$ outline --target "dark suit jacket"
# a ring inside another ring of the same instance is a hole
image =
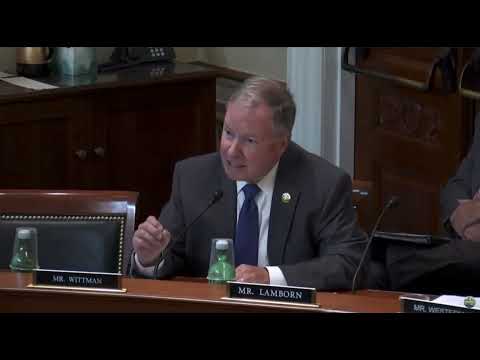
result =
[[[388,247],[386,260],[393,290],[399,290],[439,294],[480,295],[478,284],[480,280],[480,243],[464,240],[460,238],[450,224],[449,218],[458,205],[458,199],[471,199],[480,187],[480,131],[477,130],[472,145],[468,154],[462,162],[455,175],[448,181],[441,194],[441,212],[442,220],[446,230],[452,238],[450,243],[434,246],[408,245],[393,244]],[[476,121],[480,121],[479,114]]]
[[[480,130],[476,130],[473,142],[469,152],[462,162],[455,175],[448,181],[441,194],[441,201],[442,221],[447,230],[451,235],[456,236],[454,229],[450,225],[449,218],[459,204],[458,203],[458,199],[472,199],[474,195],[480,187]],[[480,124],[480,112],[476,117],[476,124]]]
[[[353,276],[365,245],[365,235],[358,227],[351,199],[352,190],[350,177],[346,173],[319,157],[307,152],[291,141],[279,164],[272,200],[268,239],[268,256],[270,265],[280,267],[289,286],[310,286],[319,289],[350,289]],[[222,188],[224,197],[206,212],[189,230],[184,237],[176,240],[159,273],[160,277],[168,277],[176,275],[207,276],[212,238],[221,237],[234,238],[236,222],[236,183],[225,176],[219,153],[214,153],[181,161],[175,166],[171,198],[161,213],[160,222],[173,233],[177,234],[199,214],[204,210],[215,191]],[[291,201],[286,204],[281,201],[281,195],[286,192],[291,195]],[[360,287],[363,280],[360,275]]]

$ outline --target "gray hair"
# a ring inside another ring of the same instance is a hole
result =
[[[264,104],[270,107],[273,113],[273,122],[274,128],[284,130],[290,135],[292,131],[294,124],[296,112],[296,106],[292,95],[286,86],[282,82],[262,77],[251,77],[246,80],[232,95],[229,100],[229,104],[238,100],[245,102],[248,107],[255,107],[261,104]]]

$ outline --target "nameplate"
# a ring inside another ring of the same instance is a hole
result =
[[[33,271],[32,278],[32,283],[29,287],[44,288],[82,290],[118,292],[125,292],[126,290],[121,288],[121,278],[122,274],[118,273],[85,272],[71,271],[37,269]]]
[[[400,300],[402,312],[407,313],[479,313],[480,311],[478,308],[470,308],[439,303],[435,303],[429,300],[425,299],[414,298],[414,297],[401,296]]]
[[[236,300],[247,300],[260,301],[275,302],[292,303],[300,305],[310,305],[318,306],[316,303],[316,289],[303,287],[283,286],[270,285],[239,282],[227,282],[227,295],[229,299]]]

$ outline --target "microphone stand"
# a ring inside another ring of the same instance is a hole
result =
[[[351,292],[355,293],[357,277],[359,273],[367,254],[376,232],[387,210],[397,205],[399,200],[397,196],[392,196],[382,210],[376,222],[368,239],[367,244],[361,258],[356,270],[353,278]]]
[[[155,265],[153,274],[154,280],[158,279],[158,269],[161,263],[164,259],[169,250],[173,247],[174,243],[179,239],[185,236],[185,235],[192,225],[196,223],[199,218],[216,203],[223,197],[223,190],[217,190],[213,195],[209,203],[205,209],[192,221],[187,225],[179,235],[172,239],[162,251]]]

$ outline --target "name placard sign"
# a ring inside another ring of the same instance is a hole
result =
[[[304,287],[282,286],[239,282],[227,282],[227,299],[249,301],[274,302],[290,303],[297,305],[310,306],[319,307],[316,303],[316,289]]]
[[[122,274],[120,273],[83,272],[74,271],[56,270],[34,269],[32,276],[32,283],[29,287],[41,288],[58,289],[84,290],[95,291],[118,292],[126,292],[126,289],[122,289],[120,281]]]
[[[470,308],[462,306],[458,306],[433,302],[429,300],[412,297],[404,296],[400,296],[401,311],[405,313],[480,313],[480,309],[476,308]]]

